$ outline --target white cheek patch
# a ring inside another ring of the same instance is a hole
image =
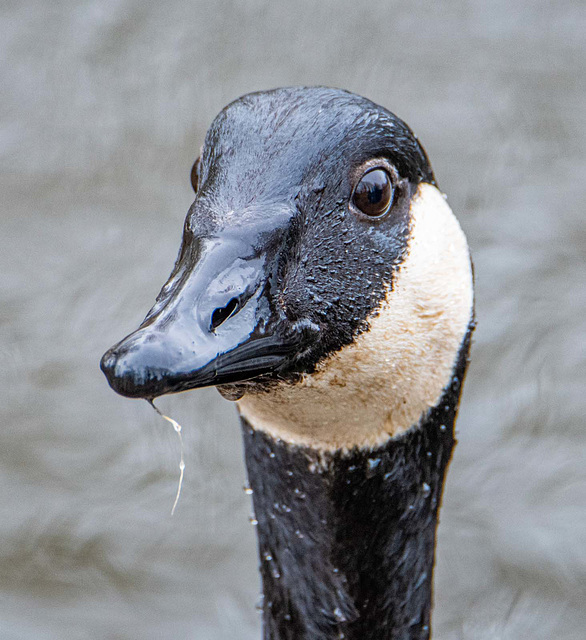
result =
[[[442,194],[433,185],[421,183],[411,202],[411,232],[405,257],[394,279],[393,289],[369,319],[369,329],[358,336],[354,341],[319,364],[315,373],[306,376],[297,384],[281,384],[268,392],[248,393],[238,402],[240,413],[253,427],[290,443],[313,447],[324,451],[377,446],[415,425],[440,400],[443,390],[451,380],[457,356],[472,316],[473,302],[473,282],[468,245],[459,224]]]

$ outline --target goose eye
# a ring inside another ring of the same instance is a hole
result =
[[[195,193],[197,193],[199,181],[200,158],[198,157],[195,161],[192,167],[191,171],[191,175],[190,177],[192,186]]]
[[[393,200],[394,191],[390,176],[385,170],[378,168],[374,168],[365,173],[355,188],[352,198],[353,204],[363,213],[371,217],[379,217],[385,214],[389,209]]]

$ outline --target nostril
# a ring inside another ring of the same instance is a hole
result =
[[[211,318],[211,324],[210,328],[213,331],[229,318],[233,315],[239,310],[240,304],[238,298],[232,298],[225,307],[217,308],[213,311]]]

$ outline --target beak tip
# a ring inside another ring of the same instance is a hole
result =
[[[114,349],[109,349],[102,357],[100,361],[100,368],[107,380],[111,388],[119,394],[125,395],[124,390],[126,386],[123,382],[124,378],[125,377],[120,375],[118,364],[119,358]]]
[[[106,352],[102,357],[100,361],[100,369],[104,374],[110,386],[114,391],[123,396],[132,398],[145,397],[141,385],[137,384],[136,376],[131,369],[124,365],[124,353],[119,352],[115,346]]]
[[[110,348],[103,356],[100,361],[100,369],[109,380],[116,363],[116,359]]]
[[[100,361],[100,369],[104,374],[111,388],[117,393],[127,398],[144,399],[151,399],[172,391],[175,375],[169,367],[160,358],[159,351],[142,353],[133,340],[127,338],[108,350],[102,357]]]

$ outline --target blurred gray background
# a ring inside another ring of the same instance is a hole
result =
[[[97,366],[101,353],[140,322],[172,267],[179,244],[183,218],[192,200],[189,172],[210,121],[225,104],[246,92],[290,84],[323,84],[351,89],[388,107],[410,123],[428,151],[439,182],[468,235],[476,266],[478,328],[459,423],[459,443],[451,466],[439,531],[434,627],[436,640],[583,640],[586,632],[586,339],[585,16],[582,0],[466,2],[245,1],[189,2],[185,0],[3,1],[0,9],[1,165],[0,256],[0,636],[1,640],[106,639],[127,640],[259,638],[257,561],[235,409],[212,389],[160,399],[159,407],[183,424],[186,447],[185,487],[175,517],[169,517],[178,478],[179,447],[175,432],[143,402],[124,399],[111,392]]]

